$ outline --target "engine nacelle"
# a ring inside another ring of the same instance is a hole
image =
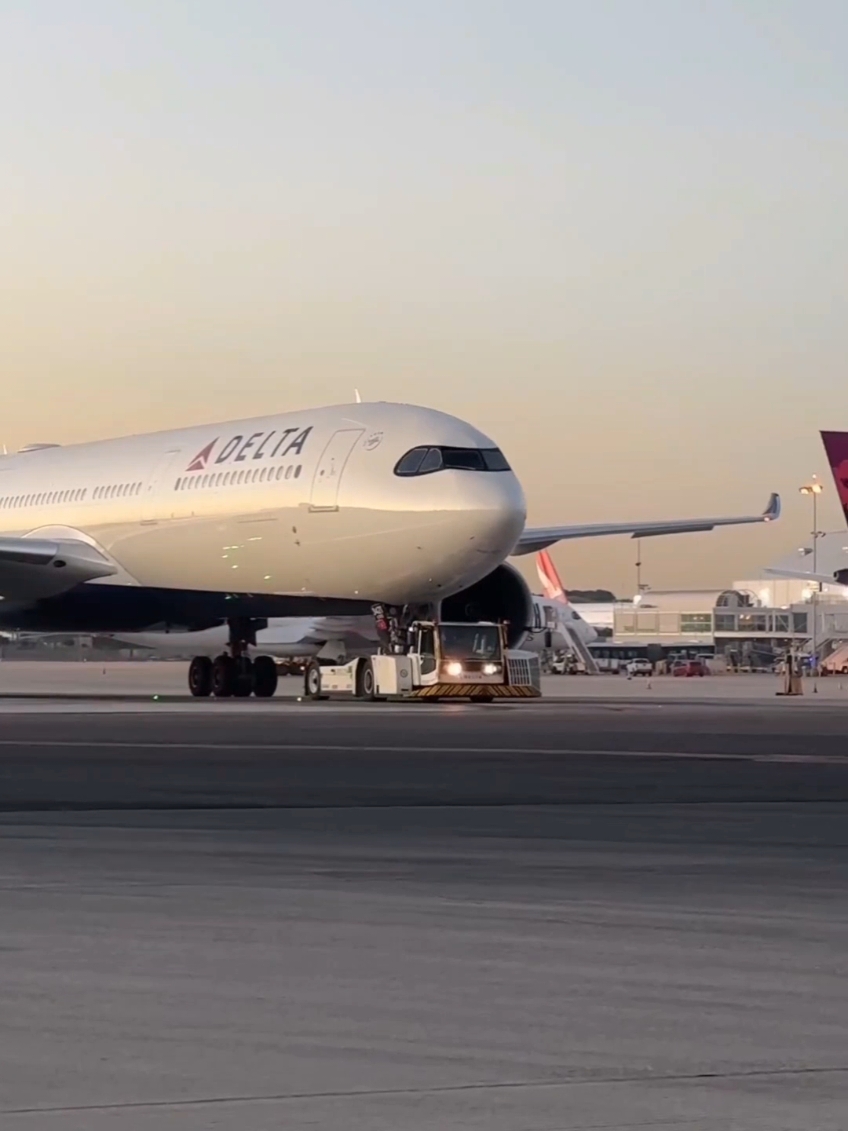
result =
[[[440,619],[450,622],[461,622],[490,621],[507,623],[507,641],[510,648],[520,647],[533,623],[534,610],[531,592],[520,572],[511,565],[501,564],[491,573],[473,585],[442,601]]]

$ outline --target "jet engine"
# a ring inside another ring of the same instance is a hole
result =
[[[530,589],[519,571],[509,564],[501,564],[491,573],[473,585],[442,601],[441,608],[441,619],[450,622],[494,621],[507,623],[507,641],[510,648],[520,647],[533,623],[533,603]]]

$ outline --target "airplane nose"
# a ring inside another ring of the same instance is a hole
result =
[[[468,477],[461,481],[463,502],[462,512],[468,536],[473,539],[477,551],[501,560],[513,550],[524,528],[526,517],[526,502],[520,483],[511,472],[501,472]]]

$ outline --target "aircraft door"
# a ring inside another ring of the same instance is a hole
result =
[[[344,429],[335,432],[327,444],[319,460],[313,479],[310,500],[310,510],[336,510],[338,506],[338,495],[343,471],[354,445],[363,434],[364,429]]]
[[[174,517],[175,501],[176,496],[173,481],[183,467],[185,458],[182,449],[172,448],[165,453],[156,466],[153,473],[143,485],[140,512],[140,521],[146,525]]]

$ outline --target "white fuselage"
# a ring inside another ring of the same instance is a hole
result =
[[[379,403],[348,405],[22,453],[0,459],[0,535],[83,540],[100,549],[119,569],[102,583],[167,590],[333,597],[401,604],[437,600],[483,578],[509,555],[523,528],[526,508],[520,485],[511,471],[482,472],[446,469],[409,478],[394,474],[397,461],[418,445],[492,449],[495,444],[471,426],[447,414],[412,406]]]

